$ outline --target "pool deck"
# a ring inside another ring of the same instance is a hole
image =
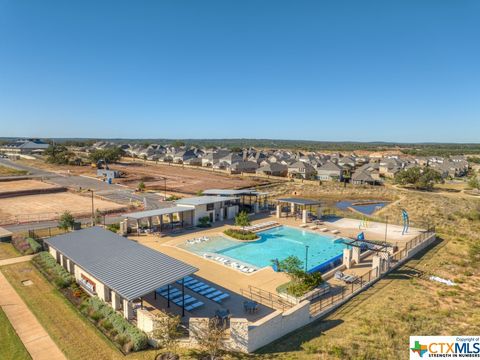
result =
[[[267,267],[250,274],[246,274],[212,260],[206,259],[187,250],[181,249],[177,245],[194,238],[202,236],[211,236],[220,235],[226,229],[232,226],[232,221],[226,221],[212,228],[187,230],[183,233],[169,235],[161,237],[149,234],[128,237],[144,245],[157,250],[199,268],[196,275],[233,292],[240,293],[241,289],[247,290],[250,285],[275,294],[277,287],[289,281],[287,274],[274,272],[272,268]],[[303,230],[315,231],[320,234],[341,237],[349,237],[354,238],[362,230],[365,234],[367,240],[383,240],[385,236],[385,224],[370,222],[367,229],[359,229],[360,220],[344,218],[325,221],[314,230],[308,228],[300,228],[301,220],[291,217],[278,219],[273,216],[257,215],[251,218],[252,225],[268,221],[276,221],[283,225],[293,226]],[[388,225],[387,241],[396,245],[400,246],[420,233],[419,229],[411,229],[408,235],[401,235],[402,227],[395,225]],[[367,262],[372,259],[367,258],[360,264],[345,272],[350,274],[361,275],[371,269]],[[320,228],[328,228],[327,232],[319,232]],[[332,234],[331,230],[339,230],[339,234]],[[307,224],[312,227],[315,224]]]

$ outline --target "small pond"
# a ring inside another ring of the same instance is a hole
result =
[[[345,201],[340,201],[336,203],[336,207],[343,210],[347,210],[350,208],[354,209],[359,212],[366,215],[371,215],[377,211],[381,209],[390,203],[389,201],[367,200],[343,200]]]

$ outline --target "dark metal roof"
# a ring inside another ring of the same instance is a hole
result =
[[[94,277],[124,298],[130,301],[149,293],[160,287],[174,282],[197,271],[197,268],[152,249],[99,227],[92,227],[57,236],[44,240],[47,244],[57,250]]]
[[[207,204],[221,202],[237,200],[239,199],[238,197],[230,196],[201,196],[197,197],[183,198],[176,201],[175,202],[176,204],[181,205],[190,205],[194,206],[205,205]]]
[[[225,196],[233,196],[250,195],[254,196],[259,194],[256,190],[248,189],[239,190],[227,189],[208,189],[203,191],[203,195]]]
[[[319,205],[322,203],[318,200],[314,200],[301,198],[280,198],[276,200],[279,202],[289,203],[293,203],[297,205],[307,205],[305,206],[314,205]]]
[[[133,219],[139,219],[151,217],[177,213],[189,211],[194,211],[194,207],[180,206],[172,206],[174,207],[163,208],[144,211],[129,213],[122,215],[123,217]]]

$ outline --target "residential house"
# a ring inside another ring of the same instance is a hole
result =
[[[257,174],[259,174],[273,176],[287,176],[288,171],[288,167],[286,165],[279,163],[268,163],[264,165],[255,170]]]
[[[330,161],[327,161],[326,163],[321,166],[317,168],[317,177],[319,180],[326,181],[340,181],[342,180],[343,168],[340,166]]]
[[[314,167],[310,164],[302,161],[297,161],[292,164],[288,166],[288,176],[290,177],[308,179],[314,179],[316,175],[316,171]]]

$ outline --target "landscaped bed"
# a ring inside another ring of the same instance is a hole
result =
[[[237,240],[250,241],[258,240],[259,239],[258,235],[250,231],[233,229],[228,229],[224,231],[224,234]]]
[[[75,281],[74,277],[55,261],[55,260],[48,252],[42,252],[33,258],[33,262],[40,272],[50,281],[55,284],[62,294],[89,320],[124,353],[142,350],[148,347],[147,336],[135,326],[130,323],[121,315],[116,312],[107,304],[97,298],[92,298],[81,289]]]

